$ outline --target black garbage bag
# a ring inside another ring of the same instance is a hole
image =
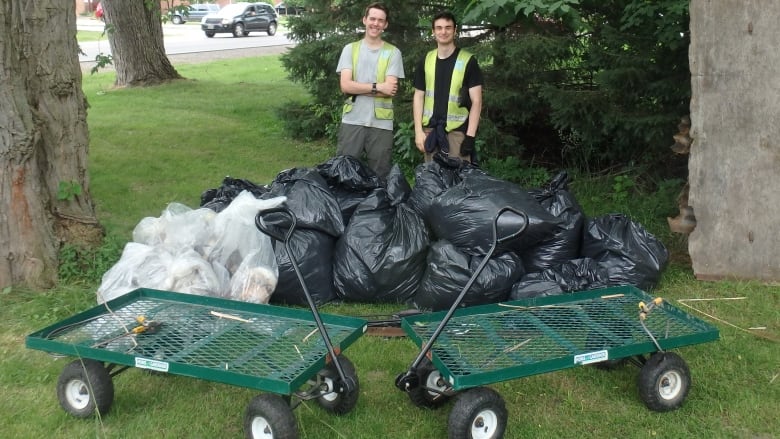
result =
[[[333,275],[332,258],[336,239],[328,234],[317,230],[301,228],[296,228],[290,237],[289,246],[293,257],[297,263],[313,301],[319,306],[336,298],[336,293],[333,284]],[[304,291],[291,263],[290,257],[285,248],[284,243],[274,240],[274,250],[279,271],[278,283],[270,299],[270,303],[275,303],[307,306]]]
[[[539,297],[554,296],[564,294],[563,289],[554,281],[539,279],[531,279],[527,280],[521,279],[512,286],[509,296],[509,300],[514,300],[527,299]]]
[[[536,272],[545,270],[579,257],[582,238],[582,232],[586,217],[581,207],[572,193],[568,190],[569,178],[568,174],[564,171],[558,174],[542,188],[529,191],[532,196],[553,216],[562,220],[561,227],[548,239],[544,240],[522,253],[523,264],[528,273]]]
[[[341,155],[332,158],[316,167],[317,172],[325,179],[340,208],[344,225],[348,224],[350,218],[356,207],[375,189],[382,186],[381,180],[372,169],[355,157],[345,155]]]
[[[338,296],[345,300],[376,303],[381,302],[404,303],[414,294],[425,269],[427,249],[429,244],[428,231],[421,217],[405,204],[392,206],[386,189],[382,188],[376,190],[357,207],[344,233],[337,242],[333,260],[334,282]]]
[[[428,213],[434,198],[449,188],[455,185],[461,181],[460,174],[460,167],[452,167],[443,165],[437,161],[432,161],[418,165],[415,170],[415,182],[408,200],[410,206],[421,216],[427,221]]]
[[[513,286],[510,295],[510,300],[532,297],[582,291],[601,288],[611,285],[609,279],[607,269],[595,260],[588,258],[581,258],[572,260],[551,268],[538,272],[525,274],[520,281]],[[553,283],[558,289],[552,287]]]
[[[407,202],[411,194],[411,188],[407,180],[400,167],[396,164],[392,166],[392,167],[387,177],[386,182],[387,192],[393,206],[394,206]]]
[[[298,227],[318,230],[337,238],[344,232],[344,224],[342,215],[339,205],[322,176],[316,170],[309,168],[294,168],[279,173],[272,183],[269,191],[262,198],[266,199],[281,196],[287,197],[286,205],[296,217]],[[278,217],[278,214],[268,214],[265,219],[269,225],[285,224],[284,218]]]
[[[668,262],[669,254],[667,248],[641,225],[622,214],[610,214],[588,220],[584,228],[581,256],[594,259],[608,271],[609,285],[633,285],[643,290],[650,290],[654,288],[660,279],[661,274]]]
[[[220,212],[230,204],[235,197],[245,190],[253,194],[256,198],[260,198],[270,190],[267,185],[258,185],[248,180],[242,179],[237,179],[228,176],[224,178],[220,187],[205,190],[201,195],[200,200],[200,207],[207,208]]]
[[[348,189],[354,192],[369,192],[374,189],[382,186],[381,180],[372,169],[356,158],[348,155],[342,155],[333,157],[325,162],[316,166],[315,169],[325,180],[329,185],[341,187]]]
[[[418,309],[436,311],[450,308],[482,261],[484,257],[467,255],[445,240],[441,240],[432,244],[428,253],[428,264],[417,291],[410,303]],[[490,260],[475,280],[459,307],[464,307],[505,301],[514,283],[523,276],[522,260],[514,252],[506,252]]]
[[[494,241],[492,230],[497,213],[506,206],[524,212],[528,217],[528,223],[524,232],[510,242],[506,242],[503,246],[520,254],[539,242],[551,238],[564,221],[547,212],[528,192],[517,185],[479,172],[461,173],[462,181],[435,197],[428,212],[429,223],[435,239],[447,240],[464,252],[474,255],[486,255]],[[519,229],[523,224],[518,224]]]

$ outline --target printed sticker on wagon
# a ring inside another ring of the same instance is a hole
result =
[[[608,350],[602,350],[589,353],[582,354],[574,356],[574,363],[584,365],[608,360]]]
[[[169,368],[169,363],[152,359],[148,359],[139,357],[135,357],[135,367],[139,368],[152,370],[160,372],[168,372]]]

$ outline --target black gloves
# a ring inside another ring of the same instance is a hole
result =
[[[466,135],[461,145],[460,152],[460,156],[470,156],[474,154],[475,150],[475,137]]]

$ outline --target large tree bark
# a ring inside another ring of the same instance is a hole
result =
[[[86,119],[87,104],[81,88],[82,80],[78,57],[74,2],[59,0],[3,0],[0,7],[0,288],[15,285],[37,288],[49,288],[57,282],[58,252],[62,242],[86,241],[93,243],[102,239],[102,229],[97,221],[90,195],[87,170],[88,134]]]
[[[171,64],[165,52],[161,18],[160,3],[156,1],[140,0],[103,0],[104,16],[109,29],[108,36],[116,73],[116,86],[139,86],[154,85],[181,77]]]
[[[780,283],[780,194],[778,187],[780,172],[780,107],[777,97],[780,93],[780,54],[776,48],[779,36],[780,3],[763,0],[734,0],[713,2],[704,0],[692,0],[690,4],[691,44],[689,54],[692,86],[691,113],[691,144],[689,164],[689,202],[696,219],[696,225],[687,242],[694,275],[700,280],[742,279]],[[762,299],[770,306],[772,298]]]

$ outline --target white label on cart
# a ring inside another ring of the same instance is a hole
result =
[[[169,368],[169,363],[152,359],[149,359],[137,357],[135,359],[135,367],[144,369],[148,369],[161,372],[168,372]]]
[[[577,355],[574,358],[574,363],[584,365],[608,360],[608,352],[609,351],[605,350],[598,351]]]

